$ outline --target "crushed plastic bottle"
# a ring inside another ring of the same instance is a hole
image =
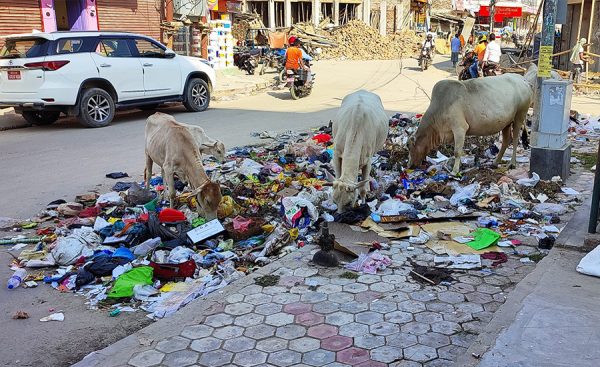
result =
[[[25,269],[17,269],[8,281],[7,283],[7,287],[10,291],[10,289],[14,289],[20,286],[20,285],[24,280],[27,275],[27,273]]]

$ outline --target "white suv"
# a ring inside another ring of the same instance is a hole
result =
[[[193,57],[180,56],[153,39],[142,35],[111,32],[54,32],[50,33],[36,33],[8,36],[0,53],[0,107],[12,107],[29,122],[36,125],[49,125],[56,121],[62,113],[71,116],[78,116],[80,123],[88,127],[102,127],[110,124],[117,108],[137,107],[148,110],[167,102],[182,102],[188,111],[203,111],[209,106],[210,93],[215,83],[215,72],[205,60]]]

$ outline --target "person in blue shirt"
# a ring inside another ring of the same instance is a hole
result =
[[[458,33],[452,38],[451,43],[451,60],[453,64],[455,68],[459,60],[459,56],[461,49],[461,45],[460,36]]]

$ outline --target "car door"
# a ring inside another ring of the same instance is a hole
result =
[[[132,39],[132,46],[137,53],[138,59],[143,68],[145,97],[162,97],[178,95],[182,89],[181,84],[181,75],[179,63],[176,58],[168,58],[165,52],[165,48],[159,44],[148,39],[137,37]]]
[[[95,53],[92,53],[92,57],[98,69],[99,76],[109,81],[114,87],[118,95],[118,101],[124,101],[144,98],[144,85],[143,70],[141,65],[135,56],[135,51],[131,49],[129,39],[125,37],[109,37],[105,38],[100,38]]]

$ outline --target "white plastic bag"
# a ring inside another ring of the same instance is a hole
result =
[[[133,251],[132,251],[135,256],[140,257],[146,256],[149,253],[156,248],[161,244],[161,240],[160,236],[155,238],[149,239],[138,245],[132,248]]]
[[[474,183],[464,187],[455,186],[455,192],[450,199],[451,205],[455,206],[459,205],[462,200],[474,198],[478,192],[480,187],[479,183]]]
[[[96,205],[103,206],[117,205],[121,205],[125,203],[124,202],[118,192],[112,191],[114,192],[110,192],[100,195],[96,201]]]
[[[536,213],[543,215],[561,215],[566,213],[567,209],[564,205],[560,204],[550,203],[541,203],[534,206],[533,209]]]
[[[242,162],[238,171],[238,173],[239,173],[246,176],[254,175],[258,175],[263,166],[252,159],[247,158],[242,161]]]
[[[600,277],[600,246],[597,246],[596,248],[583,257],[575,269],[580,273],[593,276]]]
[[[414,209],[414,207],[410,204],[405,203],[400,200],[396,199],[391,199],[383,202],[378,209],[377,214],[385,216],[390,216],[397,215],[402,212]]]
[[[535,187],[540,180],[540,178],[538,174],[534,172],[533,172],[531,178],[524,178],[517,180],[517,184],[528,187]]]

